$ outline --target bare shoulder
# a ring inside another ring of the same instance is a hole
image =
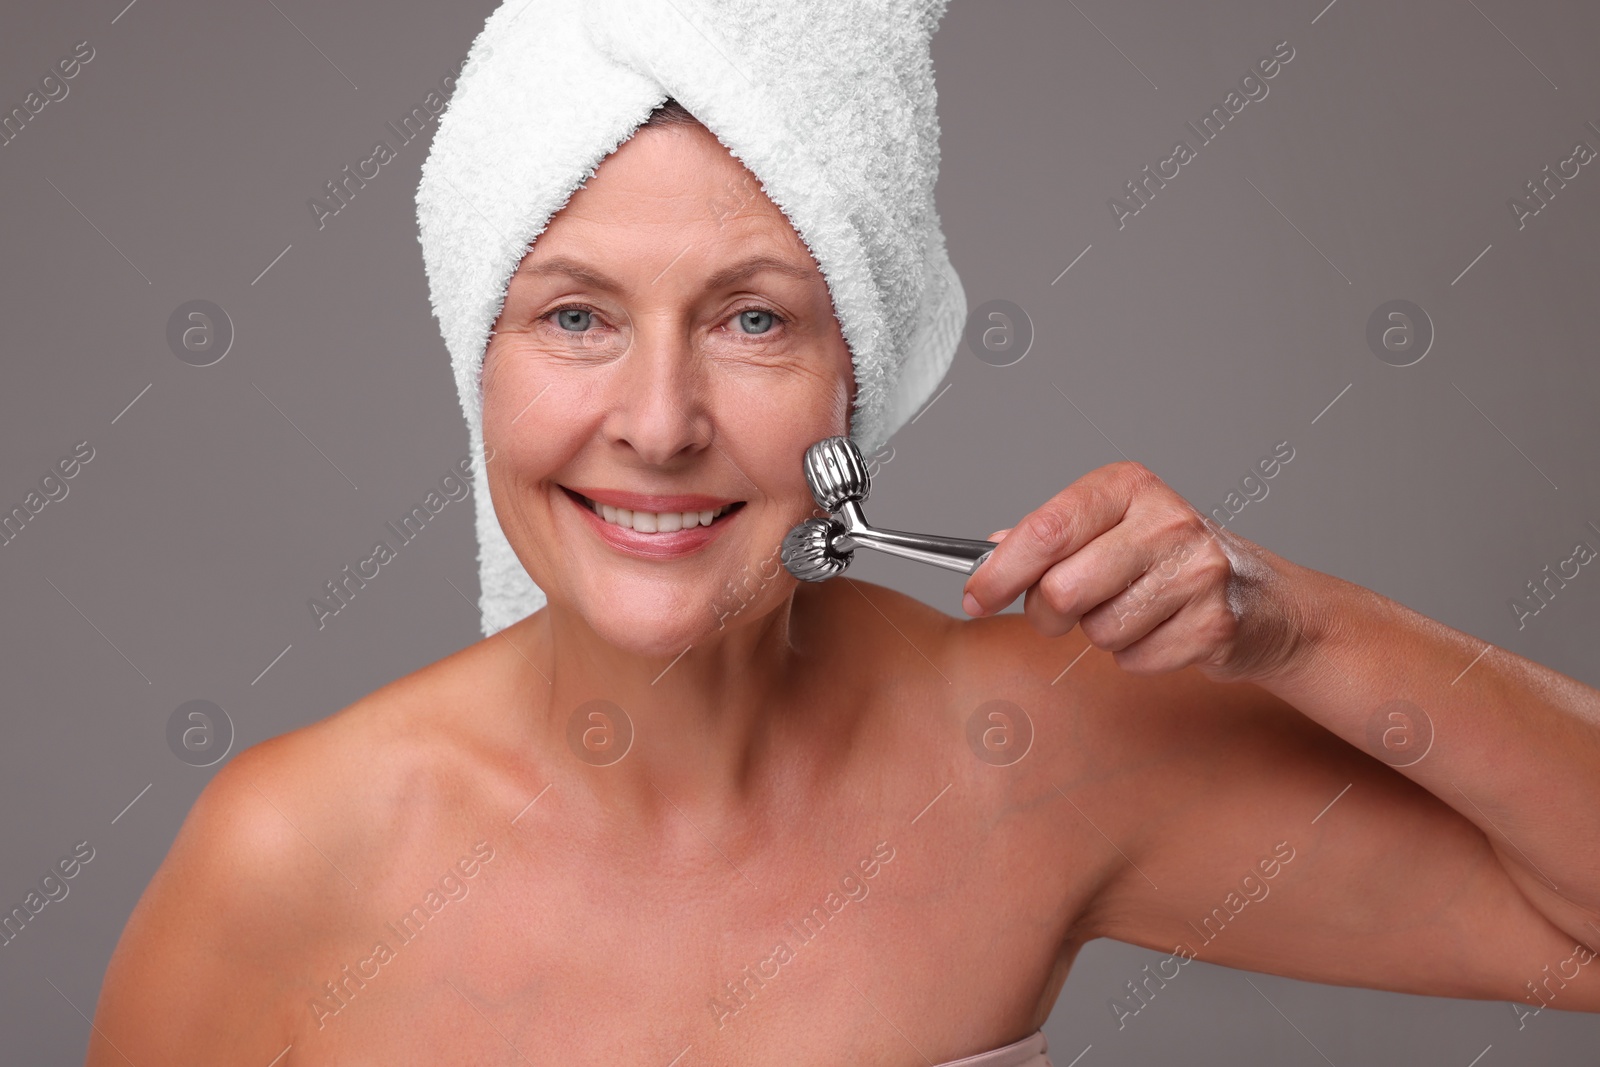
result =
[[[1162,754],[1181,753],[1202,726],[1191,712],[1197,707],[1232,706],[1238,715],[1258,715],[1263,703],[1255,686],[1215,683],[1193,668],[1161,674],[1135,674],[1122,669],[1111,654],[1093,647],[1078,627],[1061,637],[1047,637],[1037,632],[1021,613],[1009,613],[977,619],[952,620],[954,631],[948,642],[950,667],[959,686],[977,693],[992,691],[999,698],[1010,698],[1048,723],[1067,726],[1076,744],[1091,753],[1102,768],[1143,763]]]
[[[1122,669],[1111,654],[1092,646],[1079,628],[1059,637],[1042,636],[1020,612],[955,621],[945,660],[969,746],[981,761],[1007,767],[1008,774],[981,777],[1005,795],[995,801],[1042,812],[1050,810],[1062,825],[1094,826],[1115,837],[1116,827],[1137,828],[1164,817],[1175,796],[1200,777],[1219,771],[1218,746],[1270,750],[1298,726],[1280,703],[1254,685],[1217,683],[1193,668],[1160,674],[1137,674]]]
[[[281,988],[300,960],[347,926],[419,836],[440,818],[434,798],[455,794],[472,732],[450,728],[469,714],[460,706],[468,675],[484,666],[481,642],[381,688],[329,717],[251,746],[225,764],[201,792],[130,917],[106,971],[90,1045],[88,1064],[249,1057],[270,1046],[266,1060],[282,1048],[295,1023]]]
[[[1018,613],[975,619],[951,616],[915,598],[879,585],[848,579],[827,583],[830,625],[863,686],[882,696],[885,709],[921,736],[943,738],[956,762],[948,766],[976,776],[965,784],[1010,794],[1002,803],[1035,805],[1039,791],[1059,799],[1052,783],[1065,780],[1083,759],[1083,738],[1090,719],[1115,719],[1115,711],[1140,698],[1138,684],[1128,685],[1108,655],[1088,647],[1080,630],[1059,638],[1044,638]],[[1010,774],[986,773],[985,767],[1007,767]]]
[[[824,612],[829,630],[854,644],[866,641],[875,647],[897,631],[902,644],[940,651],[960,621],[913,597],[885,586],[848,577],[841,578],[816,585],[801,584],[797,591],[796,610]]]
[[[393,851],[395,839],[443,794],[453,792],[485,740],[473,696],[492,701],[496,660],[486,641],[477,643],[387,684],[328,717],[254,745],[225,765],[198,797],[168,859],[183,863],[204,859],[238,873],[257,874],[263,898],[248,903],[276,906],[278,894],[299,902],[308,890],[352,889],[380,878],[383,868],[376,856]]]
[[[971,708],[986,700],[1009,700],[1045,718],[1102,709],[1107,715],[1138,701],[1159,701],[1164,693],[1193,685],[1191,680],[1136,678],[1122,674],[1110,655],[1090,647],[1079,629],[1057,639],[1040,635],[1021,614],[1002,614],[976,619],[949,615],[915,598],[881,585],[847,578],[821,585],[816,601],[826,611],[827,627],[842,647],[867,654],[870,670],[879,675],[930,677],[950,691],[954,709]]]

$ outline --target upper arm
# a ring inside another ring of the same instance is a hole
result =
[[[1128,858],[1122,868],[1103,885],[1084,918],[1084,932],[1221,964],[1314,981],[1420,994],[1541,1003],[1564,1009],[1600,1010],[1600,978],[1582,979],[1600,967],[1578,969],[1594,958],[1532,905],[1478,827],[1401,772],[1354,748],[1274,696],[1253,685],[1215,683],[1192,669],[1154,678],[1123,675],[1105,653],[1090,653],[1083,732],[1099,770],[1075,797]]]
[[[197,799],[167,855],[133,911],[111,959],[102,985],[86,1062],[91,1067],[128,1063],[186,1064],[269,1061],[283,1049],[292,1025],[287,1010],[292,981],[286,968],[309,931],[319,904],[329,899],[328,873],[318,869],[315,854],[281,808],[282,759],[273,752],[278,740],[243,751],[219,771]]]

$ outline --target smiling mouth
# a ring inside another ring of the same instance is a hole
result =
[[[665,512],[655,512],[622,508],[599,503],[562,485],[562,490],[571,498],[594,513],[605,522],[645,534],[672,533],[701,526],[711,526],[744,506],[745,501],[738,501],[715,509]]]

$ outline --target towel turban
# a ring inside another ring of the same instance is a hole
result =
[[[753,174],[810,250],[827,284],[857,380],[849,433],[865,453],[876,451],[928,398],[949,367],[966,317],[966,297],[949,258],[934,199],[940,149],[930,42],[949,0],[507,0],[487,18],[437,129],[417,187],[417,221],[432,305],[450,356],[473,453],[483,632],[488,636],[543,607],[546,599],[516,558],[493,512],[483,457],[481,367],[489,337],[517,265],[573,192],[669,97],[681,102]]]

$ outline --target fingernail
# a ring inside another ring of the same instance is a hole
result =
[[[982,614],[984,609],[971,593],[965,593],[963,600],[963,608],[970,616],[977,616]]]

